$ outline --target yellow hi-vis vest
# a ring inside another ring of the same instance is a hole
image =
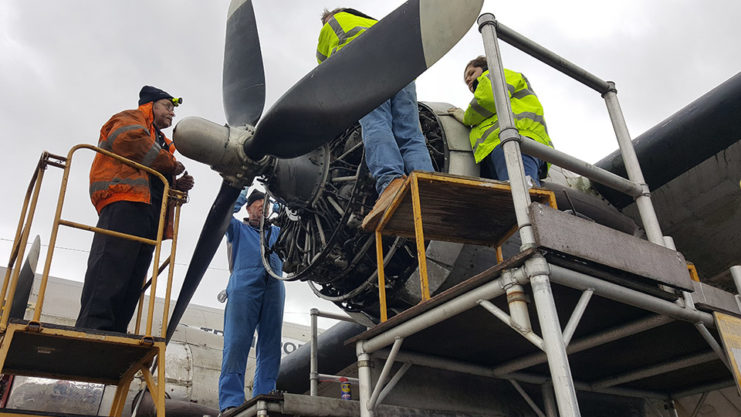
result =
[[[491,153],[494,148],[500,144],[499,134],[500,130],[495,105],[491,82],[488,69],[477,78],[478,84],[475,89],[474,96],[464,115],[464,124],[472,126],[469,136],[475,159],[477,164]],[[542,105],[523,74],[504,69],[505,78],[515,121],[515,125],[521,136],[528,137],[553,148],[553,145],[548,135]]]
[[[345,12],[340,12],[332,16],[326,24],[322,28],[319,37],[316,56],[318,63],[321,63],[338,50],[343,47],[377,22],[376,20],[366,18],[358,16]]]

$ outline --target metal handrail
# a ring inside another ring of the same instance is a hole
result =
[[[68,153],[66,158],[57,156],[44,152],[41,157],[37,169],[32,178],[25,198],[11,256],[1,292],[4,300],[2,315],[0,319],[0,331],[4,331],[8,324],[10,311],[20,268],[15,268],[10,279],[10,272],[17,259],[22,259],[34,215],[44,171],[47,164],[64,169],[48,250],[33,316],[32,323],[39,323],[43,305],[50,268],[59,227],[61,225],[155,245],[154,264],[159,265],[160,252],[168,203],[173,202],[175,206],[173,245],[169,260],[170,266],[167,285],[167,295],[171,294],[172,277],[180,210],[180,206],[187,201],[187,193],[176,190],[170,190],[169,183],[162,174],[150,168],[116,154],[91,145],[81,144],[73,147]],[[61,213],[66,192],[72,157],[79,149],[89,149],[156,176],[164,184],[163,195],[156,239],[149,239],[134,235],[109,230],[61,219]],[[151,338],[157,280],[160,269],[154,268],[152,277],[146,331],[144,338]],[[164,337],[167,327],[168,300],[165,300],[165,309],[162,326],[162,337]],[[140,317],[137,317],[136,333],[138,333]],[[61,162],[49,161],[50,156]],[[142,294],[139,310],[141,310]]]
[[[318,374],[318,323],[317,318],[320,317],[328,318],[350,322],[355,322],[350,317],[342,315],[327,312],[323,312],[315,308],[310,309],[311,323],[310,357],[310,396],[318,396],[318,383],[320,378],[329,379],[340,378],[340,377],[348,379],[350,382],[357,381],[355,378],[345,377],[338,375]]]
[[[513,199],[521,200],[522,205],[527,202],[527,197],[519,189],[519,179],[522,175],[520,147],[547,161],[571,170],[594,181],[629,195],[634,198],[649,241],[659,245],[665,246],[660,226],[650,199],[650,191],[643,176],[617,97],[617,91],[614,82],[603,80],[502,24],[490,12],[480,15],[478,21],[484,44],[494,92],[495,102],[500,120],[500,129],[510,179],[513,184]],[[587,163],[567,154],[529,143],[533,141],[522,140],[514,125],[511,108],[506,90],[498,44],[499,39],[600,93],[605,102],[628,175],[627,180],[603,169]],[[524,245],[530,244],[531,232],[526,216],[518,213],[518,218],[522,218],[521,231]]]

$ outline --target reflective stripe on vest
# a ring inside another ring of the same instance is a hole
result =
[[[162,148],[156,143],[154,143],[141,160],[141,164],[145,166],[150,167],[157,157],[162,150]]]
[[[539,123],[547,130],[547,128],[544,117],[535,113],[529,112],[523,112],[518,114],[514,114],[514,119],[517,120],[528,119],[534,122]],[[489,136],[499,129],[499,125],[498,121],[497,121],[483,133],[481,137],[477,139],[473,147],[473,152],[475,154],[479,146],[484,143]],[[548,142],[552,148],[553,146],[549,138]]]
[[[338,46],[344,45],[349,39],[363,31],[368,29],[367,27],[357,26],[346,33],[333,15],[328,22],[328,23],[333,30],[335,34],[338,38]]]
[[[116,138],[121,134],[131,130],[142,129],[149,133],[147,129],[139,125],[131,125],[122,127],[113,132],[107,139],[99,143],[99,147],[108,151],[113,152],[113,144]],[[162,147],[156,143],[153,144],[144,156],[140,162],[144,166],[150,167],[162,150]],[[174,153],[174,143],[165,141],[168,146],[168,150],[170,153]]]
[[[123,133],[133,130],[141,129],[145,131],[149,136],[149,130],[145,127],[141,125],[129,125],[117,129],[108,136],[105,140],[100,142],[98,146],[103,149],[112,152],[113,144],[118,136]]]
[[[117,185],[128,185],[133,187],[142,186],[149,187],[149,181],[145,178],[131,179],[127,179],[118,177],[114,177],[111,181],[99,181],[91,183],[89,189],[89,194],[92,196],[95,192],[108,190],[109,187]]]
[[[319,63],[324,62],[327,58],[346,45],[353,39],[372,26],[376,21],[372,19],[354,15],[346,12],[341,12],[329,18],[320,33],[320,37],[319,44],[317,48],[316,58]],[[342,21],[349,30],[345,31],[339,21]]]

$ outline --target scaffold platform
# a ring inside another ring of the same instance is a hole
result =
[[[528,205],[529,223],[535,234],[534,246],[402,312],[346,342],[357,346],[361,399],[372,409],[395,361],[537,385],[566,383],[553,375],[554,365],[571,377],[574,390],[642,398],[669,399],[734,385],[734,378],[715,323],[721,315],[741,316],[735,296],[692,279],[686,262],[679,252],[549,207],[536,201]],[[440,240],[463,241],[465,236],[476,236],[479,244],[499,245],[511,233],[503,226],[487,236],[477,223],[462,215],[444,216],[440,213],[465,213],[472,201],[506,200],[510,186],[502,183],[494,187],[486,180],[460,178],[444,174],[412,173],[379,224],[376,234],[415,235],[430,213],[432,220],[418,239],[433,236]],[[388,359],[372,393],[362,365],[372,355]],[[466,198],[443,199],[423,190],[444,187],[448,196],[466,194]],[[412,200],[420,199],[414,215],[409,215]],[[563,351],[561,365],[552,362]]]

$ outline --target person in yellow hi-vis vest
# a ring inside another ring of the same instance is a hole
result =
[[[434,171],[425,138],[419,125],[419,113],[414,80],[405,87],[359,120],[365,149],[365,160],[371,174],[376,182],[375,186],[379,197],[370,213],[363,219],[362,226],[365,230],[374,230],[382,215],[402,185],[405,175],[415,170],[426,171]],[[352,41],[378,21],[354,9],[341,8],[330,11],[325,10],[321,18],[323,25],[318,39],[317,59],[320,64]]]
[[[480,56],[467,63],[464,72],[464,81],[474,96],[465,113],[460,109],[454,108],[449,110],[461,123],[472,126],[469,137],[476,163],[480,164],[482,177],[505,181],[509,179],[502,146],[500,146],[499,127],[487,62],[485,56]],[[554,147],[548,135],[542,106],[530,84],[523,74],[506,69],[504,69],[505,79],[515,121],[515,126],[522,137],[535,140],[550,147]],[[549,165],[543,161],[530,155],[522,154],[525,175],[530,176],[534,185],[540,185],[540,179],[546,177]]]

